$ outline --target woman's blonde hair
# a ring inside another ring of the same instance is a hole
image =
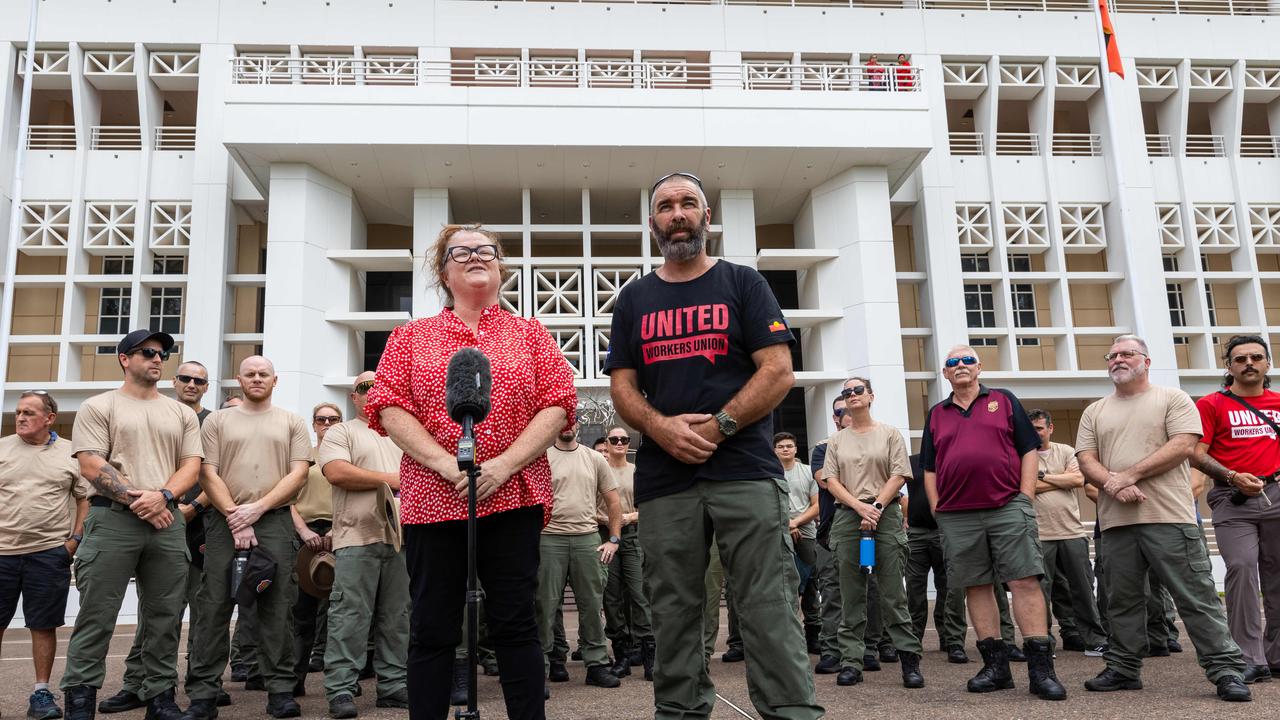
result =
[[[445,283],[446,263],[450,262],[447,251],[449,241],[456,235],[463,232],[479,234],[491,240],[497,248],[497,259],[500,275],[506,272],[506,267],[502,260],[504,256],[501,240],[498,234],[486,228],[480,223],[470,224],[450,224],[443,227],[433,244],[428,269],[435,275],[435,285],[444,297],[446,306],[451,306],[455,303],[452,293]]]

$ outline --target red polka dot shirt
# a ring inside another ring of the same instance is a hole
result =
[[[457,350],[468,347],[478,348],[491,362],[493,378],[490,414],[475,427],[478,462],[501,454],[511,445],[539,411],[549,407],[564,407],[568,424],[573,424],[577,400],[572,370],[557,344],[538,320],[513,316],[495,304],[483,311],[475,333],[448,307],[437,315],[401,325],[390,336],[376,372],[376,380],[365,409],[371,428],[385,435],[378,413],[384,408],[397,405],[413,415],[442,448],[454,454],[463,430],[447,414],[445,385],[449,360]],[[418,524],[467,519],[467,504],[440,475],[405,454],[401,464],[401,523]],[[546,524],[552,509],[551,471],[544,455],[540,455],[476,507],[478,516],[542,504]]]

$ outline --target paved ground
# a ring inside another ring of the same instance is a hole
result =
[[[1015,665],[1016,690],[974,696],[963,691],[965,681],[979,666],[948,664],[934,645],[922,661],[927,687],[918,691],[902,689],[897,665],[887,665],[884,671],[867,674],[866,683],[850,688],[836,687],[833,675],[817,676],[818,697],[832,719],[884,716],[897,719],[932,718],[993,720],[1007,718],[1130,718],[1139,715],[1166,720],[1212,717],[1275,718],[1280,711],[1280,681],[1253,686],[1255,702],[1230,706],[1216,700],[1191,652],[1150,660],[1144,672],[1145,691],[1098,695],[1084,690],[1081,683],[1101,670],[1101,660],[1074,653],[1059,653],[1058,673],[1071,695],[1065,703],[1047,703],[1031,697],[1026,690],[1025,666]],[[554,720],[636,720],[652,716],[651,686],[637,675],[625,679],[620,688],[609,690],[583,686],[584,669],[579,665],[570,667],[572,682],[555,684],[546,715]],[[29,636],[21,629],[7,631],[0,661],[0,712],[6,719],[23,717],[31,680]],[[720,696],[747,712],[741,715],[725,702],[718,703],[712,717],[718,720],[758,717],[747,698],[744,663],[728,664],[713,659],[712,674]],[[264,693],[243,691],[238,685],[228,685],[235,705],[223,709],[220,718],[231,720],[264,718]],[[112,644],[108,664],[108,679],[102,697],[118,690],[124,657],[132,638],[133,626],[121,626]],[[481,717],[496,720],[505,718],[497,678],[480,678]],[[312,674],[307,683],[313,694],[301,699],[305,718],[323,718],[326,710],[320,675]],[[407,718],[407,712],[375,709],[373,682],[364,682],[365,695],[357,700],[362,719]],[[62,632],[54,681],[61,677],[68,631]],[[142,709],[117,716],[123,720],[142,720]],[[575,613],[565,613],[571,637],[577,621]],[[970,633],[969,652],[978,657]],[[931,630],[927,642],[936,643]],[[1184,632],[1182,641],[1191,649]]]

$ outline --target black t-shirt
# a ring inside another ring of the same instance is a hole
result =
[[[924,483],[924,471],[922,467],[921,454],[914,454],[909,457],[913,476],[907,479],[907,487],[909,500],[908,507],[908,525],[913,528],[930,529],[939,529],[930,508]]]
[[[720,260],[702,275],[687,282],[669,283],[653,272],[623,287],[613,310],[611,342],[604,372],[619,368],[633,368],[649,403],[661,414],[716,413],[743,387],[757,370],[750,354],[770,345],[795,342],[777,301],[762,275],[753,269]],[[700,480],[731,480],[781,478],[784,472],[772,448],[772,423],[768,414],[759,421],[739,428],[734,436],[725,440],[706,463],[691,466],[674,459],[654,441],[642,442],[636,457],[635,500],[641,502],[684,490]]]
[[[827,522],[834,515],[836,503],[833,494],[827,489],[819,486],[819,514],[818,521],[820,525]],[[811,471],[815,476],[824,466],[826,453],[829,441],[825,440],[815,446],[812,452],[810,465]]]

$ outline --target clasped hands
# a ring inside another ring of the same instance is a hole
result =
[[[129,508],[136,516],[152,525],[156,529],[165,529],[173,523],[174,518],[167,501],[161,492],[153,490],[130,490],[126,493],[131,500]]]
[[[724,439],[713,415],[702,413],[689,413],[674,416],[664,417],[652,424],[647,433],[670,455],[681,462],[688,464],[700,464],[706,462]]]
[[[518,470],[504,454],[486,460],[478,466],[478,475],[476,481],[476,495],[477,503],[481,503],[490,497]],[[452,484],[459,498],[465,501],[468,496],[468,480],[466,471],[460,470],[454,464],[432,468],[446,481]],[[446,462],[455,463],[455,459],[450,455]]]
[[[1146,495],[1135,485],[1140,478],[1127,471],[1118,472],[1110,471],[1109,478],[1102,488],[1106,493],[1121,502],[1130,503],[1140,503],[1146,501]]]

